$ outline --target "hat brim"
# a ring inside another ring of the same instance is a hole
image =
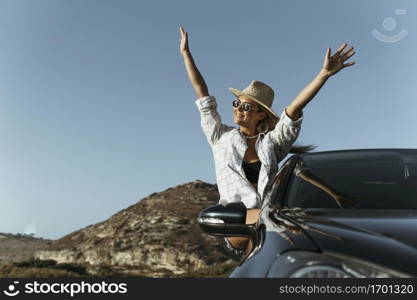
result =
[[[278,119],[279,119],[278,115],[270,108],[257,99],[234,88],[229,88],[229,89],[234,95],[239,96],[244,96],[254,101],[258,104],[269,113],[270,113],[270,115]]]

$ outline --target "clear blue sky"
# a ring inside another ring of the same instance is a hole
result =
[[[218,1],[40,0],[0,0],[0,232],[25,232],[48,238],[58,238],[80,228],[103,220],[152,193],[196,179],[215,183],[214,168],[211,150],[201,130],[194,92],[188,80],[179,51],[179,25],[189,32],[190,48],[212,94],[216,96],[224,123],[232,124],[230,87],[242,89],[254,79],[266,82],[276,90],[276,97],[273,107],[279,113],[320,70],[326,47],[336,50],[344,41],[356,47],[355,64],[332,77],[305,110],[305,117],[298,143],[318,145],[317,150],[395,147],[417,148],[417,1],[407,1],[316,1]],[[406,30],[407,34],[399,41],[392,43],[381,41],[372,34],[373,29],[384,35],[395,36]]]

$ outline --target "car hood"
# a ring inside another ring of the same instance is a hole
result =
[[[417,274],[417,239],[415,233],[417,226],[417,210],[390,210],[328,209],[298,209],[281,209],[280,214],[297,224],[319,249],[324,252],[334,252],[351,256],[411,274]]]

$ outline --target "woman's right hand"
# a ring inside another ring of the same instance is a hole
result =
[[[196,66],[193,59],[189,49],[188,42],[188,33],[184,31],[184,30],[180,25],[180,32],[181,36],[180,41],[180,52],[183,58],[187,73],[191,83],[196,93],[197,98],[205,97],[209,95],[207,86],[202,76]]]
[[[183,55],[188,52],[189,52],[188,41],[188,33],[184,31],[184,30],[181,26],[180,28],[180,32],[181,36],[180,43],[180,53]]]

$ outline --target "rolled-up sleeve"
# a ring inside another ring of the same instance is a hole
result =
[[[283,156],[287,155],[291,147],[296,140],[299,134],[301,128],[301,124],[303,119],[303,114],[296,120],[292,120],[287,114],[285,108],[280,116],[280,119],[276,126],[270,133],[271,139],[274,144],[274,146],[277,150],[278,156]]]
[[[221,122],[221,118],[217,111],[217,104],[216,100],[214,96],[208,96],[197,99],[195,103],[200,112],[201,120],[201,124],[204,134],[205,134],[210,145],[214,145],[219,139],[223,131],[225,126]]]

